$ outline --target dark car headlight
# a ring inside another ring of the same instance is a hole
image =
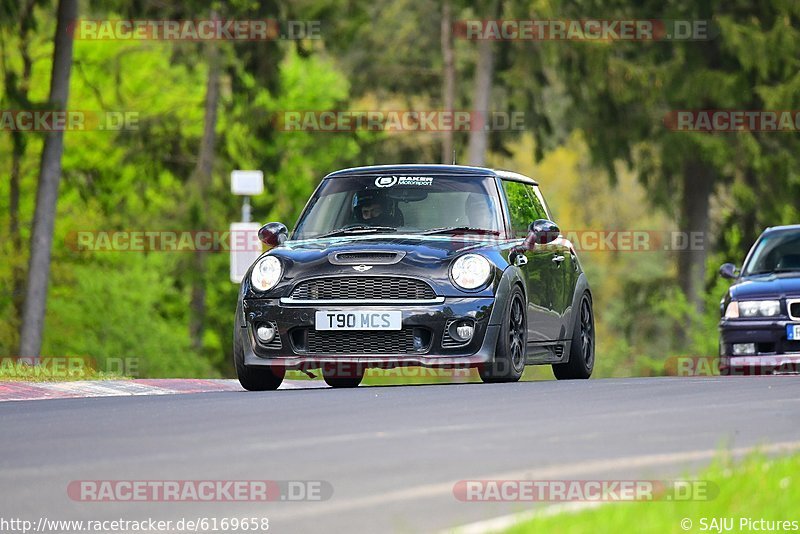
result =
[[[490,261],[481,255],[477,254],[465,254],[454,261],[450,269],[451,278],[456,285],[462,289],[471,290],[476,289],[486,284],[492,273],[492,265]]]
[[[255,291],[264,292],[273,288],[281,279],[283,272],[283,268],[280,260],[273,256],[265,256],[256,262],[251,273],[251,280],[252,286]]]
[[[742,318],[765,317],[772,317],[780,314],[780,300],[754,300],[752,301],[731,301],[726,308],[725,318]]]

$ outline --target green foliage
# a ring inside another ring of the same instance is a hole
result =
[[[685,499],[664,499],[658,502],[647,501],[608,503],[593,510],[544,515],[521,523],[505,531],[509,534],[519,534],[558,531],[572,534],[602,532],[623,532],[631,530],[632,526],[639,532],[672,532],[716,530],[711,521],[716,520],[719,526],[724,517],[734,522],[733,531],[769,530],[777,522],[789,521],[787,530],[793,530],[791,516],[786,515],[800,496],[800,484],[797,473],[800,468],[800,456],[796,455],[774,459],[758,454],[751,455],[740,463],[735,463],[722,453],[714,464],[696,476],[682,479],[700,481],[692,495],[701,495],[701,488],[715,488],[707,493],[708,497]],[[740,524],[740,518],[754,520],[756,525]],[[702,528],[701,519],[706,520],[706,527]],[[758,524],[761,519],[769,523]]]
[[[185,312],[175,314],[167,304],[180,297],[176,292],[174,281],[163,275],[168,258],[163,255],[153,254],[146,256],[135,253],[119,252],[87,264],[73,264],[62,272],[57,263],[54,270],[54,280],[49,302],[44,349],[44,354],[64,356],[88,356],[94,360],[101,371],[114,367],[106,362],[110,358],[130,362],[142,377],[171,377],[214,376],[211,364],[189,350]]]

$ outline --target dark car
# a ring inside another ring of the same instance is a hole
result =
[[[561,236],[535,180],[515,173],[476,167],[440,165],[398,165],[354,168],[333,172],[324,178],[305,207],[290,237],[285,225],[271,222],[260,229],[260,239],[271,248],[254,263],[241,285],[234,329],[234,360],[240,383],[248,390],[277,389],[287,369],[321,369],[325,382],[334,387],[358,386],[367,367],[425,366],[446,368],[477,367],[483,382],[519,381],[526,364],[551,364],[557,379],[589,378],[593,369],[595,342],[591,291],[572,244]]]
[[[741,273],[731,262],[721,266],[720,274],[735,281],[721,302],[720,343],[720,374],[764,374],[776,372],[796,372],[800,363],[800,225],[770,227],[762,233],[747,255]]]

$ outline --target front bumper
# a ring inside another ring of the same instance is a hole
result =
[[[237,331],[245,351],[244,364],[249,365],[281,366],[291,369],[313,369],[328,363],[350,363],[370,367],[390,368],[402,366],[455,367],[473,367],[493,359],[500,325],[490,324],[495,298],[445,298],[441,303],[413,305],[375,305],[365,306],[341,305],[283,305],[279,299],[246,299],[242,301],[242,323],[238,325]],[[365,350],[348,350],[359,344],[359,338],[369,342],[368,336],[385,336],[383,331],[352,331],[327,338],[330,344],[318,337],[316,343],[309,342],[312,337],[324,335],[315,331],[314,319],[316,311],[351,311],[356,309],[374,311],[401,310],[404,337],[408,345],[398,344],[396,352],[384,344],[379,352],[368,352],[374,344],[364,343]],[[463,319],[473,321],[475,329],[471,340],[466,344],[455,346],[452,340],[447,341],[445,331],[449,322]],[[270,323],[277,327],[278,336],[269,344],[263,343],[254,336],[257,325]]]
[[[724,319],[719,323],[720,339],[720,369],[745,374],[757,374],[777,372],[796,372],[800,367],[800,340],[787,340],[786,326],[799,322],[785,319]],[[733,344],[755,343],[755,353],[737,356],[733,355]]]

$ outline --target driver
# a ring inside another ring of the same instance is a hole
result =
[[[489,203],[489,198],[485,195],[477,193],[470,193],[467,198],[465,204],[465,212],[469,222],[469,227],[493,230],[495,229],[495,218]]]
[[[355,221],[377,226],[394,226],[393,218],[389,212],[389,208],[387,200],[384,196],[376,192],[368,191],[356,193],[353,198],[353,216]]]

